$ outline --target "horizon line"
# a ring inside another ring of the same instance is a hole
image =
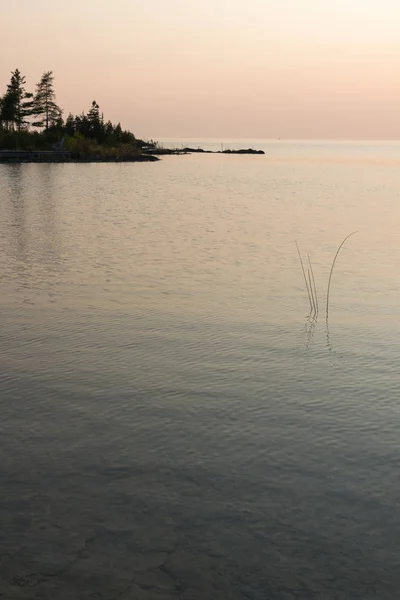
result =
[[[179,136],[180,137],[172,136],[150,136],[154,141],[163,140],[183,140],[204,141],[208,141],[212,140],[221,143],[229,141],[239,141],[243,140],[248,141],[256,141],[254,140],[273,142],[281,141],[290,142],[368,142],[395,142],[400,143],[400,138],[340,138],[298,138],[284,137],[280,138],[276,137],[269,138],[259,137],[213,137]]]

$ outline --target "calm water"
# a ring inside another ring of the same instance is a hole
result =
[[[169,599],[200,600],[337,599],[394,599],[400,586],[399,435],[400,423],[399,314],[400,292],[400,144],[313,143],[259,142],[267,156],[170,156],[156,164],[86,165],[0,165],[0,274],[2,283],[0,345],[0,596],[9,599]],[[294,241],[313,262],[320,309],[317,323],[310,322],[308,301]],[[356,229],[339,256],[333,275],[328,329],[325,320],[325,297],[329,272],[336,249],[345,236]]]

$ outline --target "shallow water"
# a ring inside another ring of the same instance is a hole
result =
[[[32,165],[0,165],[0,272],[1,278],[0,381],[0,593],[6,598],[198,599],[395,598],[398,593],[399,494],[399,299],[400,145],[393,144],[266,143],[267,156],[171,156],[156,164]],[[320,310],[317,322],[310,322],[308,301],[294,240],[313,263]],[[325,318],[327,280],[335,252],[347,233],[357,230],[340,252],[332,279],[328,327]]]

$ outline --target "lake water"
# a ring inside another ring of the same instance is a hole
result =
[[[400,143],[248,142],[231,142],[231,147],[265,147],[266,156],[187,155],[147,164],[46,164],[0,165],[0,273],[1,277],[0,382],[0,596],[9,599],[199,600],[392,599],[399,594],[400,486],[400,344]],[[312,319],[295,240],[308,267],[307,253],[312,261],[319,304],[318,319]],[[354,231],[339,254],[332,277],[328,324],[325,318],[327,283],[335,252],[346,235]],[[201,147],[219,148],[220,142],[202,141]]]

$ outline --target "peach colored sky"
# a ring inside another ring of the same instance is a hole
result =
[[[26,75],[28,86],[32,89],[44,70],[52,69],[55,73],[57,98],[65,113],[87,110],[95,98],[107,118],[118,121],[138,135],[147,137],[286,138],[400,139],[400,0],[146,0],[22,0],[16,1],[0,0],[0,94],[4,91],[11,70],[17,67]]]

